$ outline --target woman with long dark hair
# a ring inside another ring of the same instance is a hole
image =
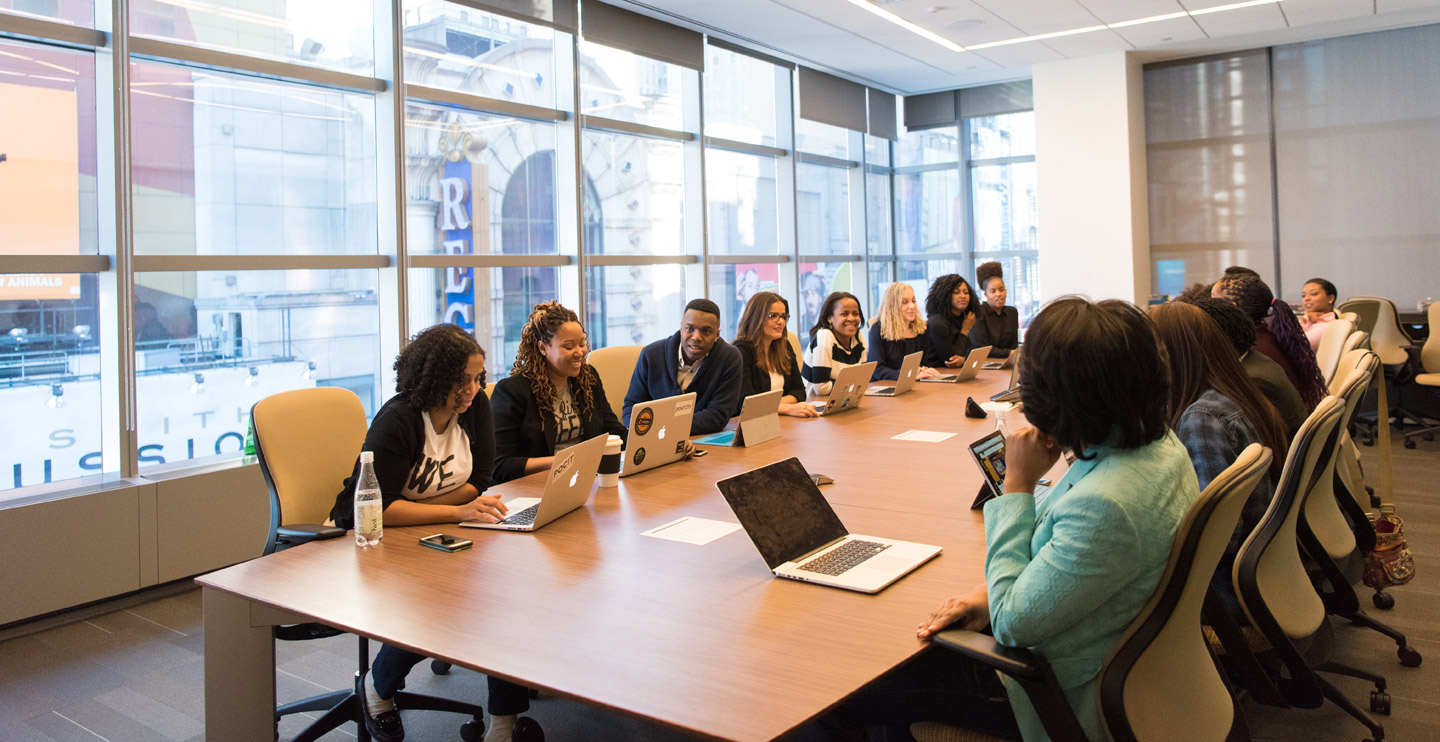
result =
[[[750,298],[739,321],[734,347],[741,352],[741,397],[783,388],[779,414],[805,418],[819,417],[813,406],[806,402],[806,393],[798,360],[787,338],[787,327],[790,316],[788,300],[772,292],[758,292]]]
[[[979,301],[964,278],[958,274],[947,274],[937,278],[931,285],[926,297],[927,335],[929,343],[924,362],[926,366],[956,368],[962,366],[973,345],[968,337],[977,320]]]
[[[1229,273],[1214,285],[1213,296],[1233,301],[1256,325],[1256,340],[1254,349],[1269,357],[1279,365],[1300,394],[1308,409],[1312,410],[1325,395],[1324,381],[1303,329],[1287,304],[1275,297],[1270,288],[1259,276],[1252,273]]]

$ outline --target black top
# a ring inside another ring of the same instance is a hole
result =
[[[691,380],[687,391],[697,394],[695,411],[692,420],[690,435],[702,435],[722,430],[740,404],[741,356],[732,345],[721,339],[717,339]],[[636,365],[624,402],[622,419],[628,424],[633,406],[638,403],[675,396],[683,393],[677,380],[681,337],[678,331],[671,336],[645,346]]]
[[[410,405],[405,395],[396,395],[386,402],[370,424],[362,450],[373,452],[375,473],[381,487],[382,501],[384,507],[401,498],[408,476],[423,456],[426,437],[424,413]],[[479,493],[483,493],[492,482],[496,444],[489,400],[481,393],[476,395],[469,408],[458,415],[452,424],[458,423],[469,438],[472,460],[472,470],[467,482],[475,486]],[[360,467],[358,456],[351,476],[346,479],[331,512],[331,520],[340,528],[353,529],[354,486]]]
[[[1005,357],[1019,346],[1019,332],[1018,310],[1014,307],[1006,304],[998,314],[988,304],[982,303],[978,311],[976,322],[969,334],[969,339],[973,347],[992,346],[989,357],[995,358]]]
[[[552,456],[555,452],[557,427],[553,414],[542,416],[528,379],[513,375],[496,383],[491,400],[496,441],[494,482],[501,483],[522,477],[527,459]],[[576,398],[576,412],[581,415],[581,442],[605,433],[626,437],[627,430],[615,415],[609,403],[597,372],[587,364],[581,371],[591,376],[593,396],[591,415],[585,416],[579,408],[577,384],[572,381],[571,392]]]
[[[771,391],[771,380],[768,373],[759,368],[755,344],[743,339],[734,341],[733,346],[741,353],[741,405],[745,396]],[[793,396],[797,401],[804,401],[807,397],[801,374],[800,363],[795,357],[793,348],[787,340],[783,338],[776,341],[782,345],[785,353],[789,360],[790,370],[783,375],[783,395]],[[740,414],[738,405],[734,414]]]
[[[927,319],[927,328],[926,333],[930,342],[923,361],[924,365],[936,368],[944,368],[946,363],[951,356],[967,357],[972,348],[971,340],[963,331],[964,316],[956,316],[948,311],[943,313],[930,315]]]
[[[922,332],[915,337],[891,341],[884,339],[881,335],[880,323],[878,321],[871,325],[869,333],[869,353],[868,360],[878,362],[872,376],[872,380],[898,380],[899,372],[906,356],[912,353],[926,351],[931,345],[926,333]]]

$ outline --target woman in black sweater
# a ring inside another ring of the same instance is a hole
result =
[[[519,348],[509,377],[496,384],[491,400],[496,438],[495,482],[505,482],[548,469],[557,451],[605,433],[625,437],[627,431],[611,408],[596,370],[586,362],[589,341],[576,313],[554,301],[536,304],[521,333]]]
[[[1019,345],[1019,324],[1018,311],[1015,307],[1006,305],[1007,292],[1003,277],[1003,266],[998,262],[992,261],[977,266],[977,286],[984,292],[985,302],[978,310],[979,317],[970,333],[970,340],[973,346],[991,346],[989,358],[1007,358]]]
[[[927,321],[926,334],[930,342],[924,360],[925,365],[937,368],[943,367],[956,368],[962,366],[972,347],[968,335],[976,323],[978,301],[966,280],[958,274],[948,274],[935,279],[927,295],[926,303]]]
[[[788,302],[777,294],[770,292],[760,292],[750,297],[740,319],[734,346],[741,354],[741,388],[742,404],[744,397],[778,388],[783,389],[779,410],[780,414],[803,418],[818,417],[818,412],[807,401],[800,365],[786,336],[786,330],[789,317]]]
[[[878,362],[871,380],[897,380],[905,357],[914,352],[925,352],[929,347],[929,340],[926,334],[927,324],[919,315],[919,309],[913,289],[907,284],[896,282],[887,287],[869,332],[869,349],[868,360]],[[922,365],[917,375],[917,379],[931,378],[937,374],[933,368]]]

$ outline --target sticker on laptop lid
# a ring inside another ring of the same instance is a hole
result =
[[[559,465],[553,468],[552,477],[552,481],[562,478],[574,463],[575,457],[575,453],[570,453]]]
[[[654,415],[652,409],[648,407],[644,407],[637,413],[635,421],[635,432],[637,436],[644,436],[648,434],[653,424]]]
[[[677,403],[674,412],[676,416],[688,414],[692,414],[694,407],[694,400],[688,400]]]

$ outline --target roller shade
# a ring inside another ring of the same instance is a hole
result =
[[[959,90],[959,113],[964,118],[972,118],[1033,110],[1033,86],[1030,80],[1019,81],[964,89]]]
[[[796,66],[794,63],[758,52],[754,50],[713,37],[708,37],[707,42],[710,46],[743,55],[787,69],[794,70]]]
[[[704,42],[701,34],[666,23],[656,19],[592,0],[586,0],[582,10],[582,37],[587,40],[662,61],[698,70],[704,70]]]
[[[578,30],[577,0],[450,0],[457,4],[488,12],[492,12],[525,21],[534,22],[573,34]]]
[[[808,120],[862,132],[867,130],[866,99],[866,88],[856,83],[801,66],[799,70],[799,116]]]
[[[904,124],[907,131],[916,131],[953,125],[958,121],[955,90],[904,97]]]
[[[894,140],[898,138],[896,110],[896,96],[871,88],[867,88],[866,93],[868,113],[868,133],[873,136]]]

